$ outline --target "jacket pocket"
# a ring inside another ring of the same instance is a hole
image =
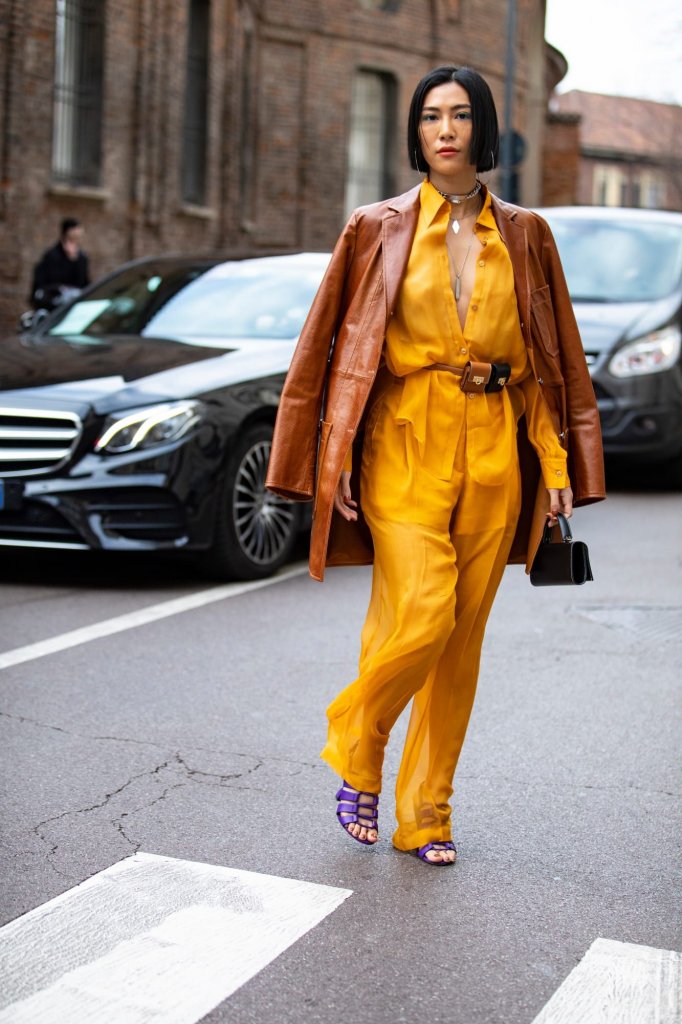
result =
[[[534,328],[548,354],[557,357],[559,353],[558,337],[552,304],[551,293],[549,285],[545,285],[531,293],[531,315]]]

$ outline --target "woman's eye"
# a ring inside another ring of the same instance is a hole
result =
[[[466,120],[471,120],[471,112],[461,111],[456,115],[457,119]]]
[[[435,115],[431,114],[426,114],[422,116],[422,121],[424,122],[433,121],[436,119]]]

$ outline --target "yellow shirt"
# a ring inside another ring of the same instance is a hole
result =
[[[446,243],[450,205],[426,179],[421,187],[419,219],[405,275],[386,337],[384,356],[389,371],[405,380],[396,420],[410,424],[426,466],[442,477],[449,477],[461,430],[466,430],[467,467],[473,478],[484,484],[501,483],[513,463],[517,420],[525,410],[529,438],[540,459],[545,487],[568,487],[565,450],[561,447],[540,389],[531,371],[520,326],[511,261],[493,216],[489,192],[473,229],[483,248],[477,258],[475,282],[464,326],[460,324],[452,288]],[[427,365],[440,362],[463,367],[468,360],[510,363],[510,383],[501,392],[475,395],[461,392],[459,378],[447,372],[420,371]]]

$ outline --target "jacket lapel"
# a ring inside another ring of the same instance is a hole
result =
[[[382,249],[387,321],[393,311],[399,290],[407,265],[417,224],[420,207],[420,184],[392,202],[387,213],[382,222]]]
[[[528,266],[528,242],[526,229],[516,220],[516,210],[493,195],[492,200],[493,213],[501,236],[508,250],[512,264],[521,325],[526,346],[530,349],[531,343],[530,318],[530,282]]]

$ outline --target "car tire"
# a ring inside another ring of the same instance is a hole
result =
[[[265,422],[249,427],[238,439],[230,455],[223,481],[218,493],[214,539],[212,546],[202,561],[210,573],[225,578],[247,580],[266,578],[278,569],[290,555],[300,530],[300,505],[283,500],[265,489],[265,479],[272,439],[273,428]]]

